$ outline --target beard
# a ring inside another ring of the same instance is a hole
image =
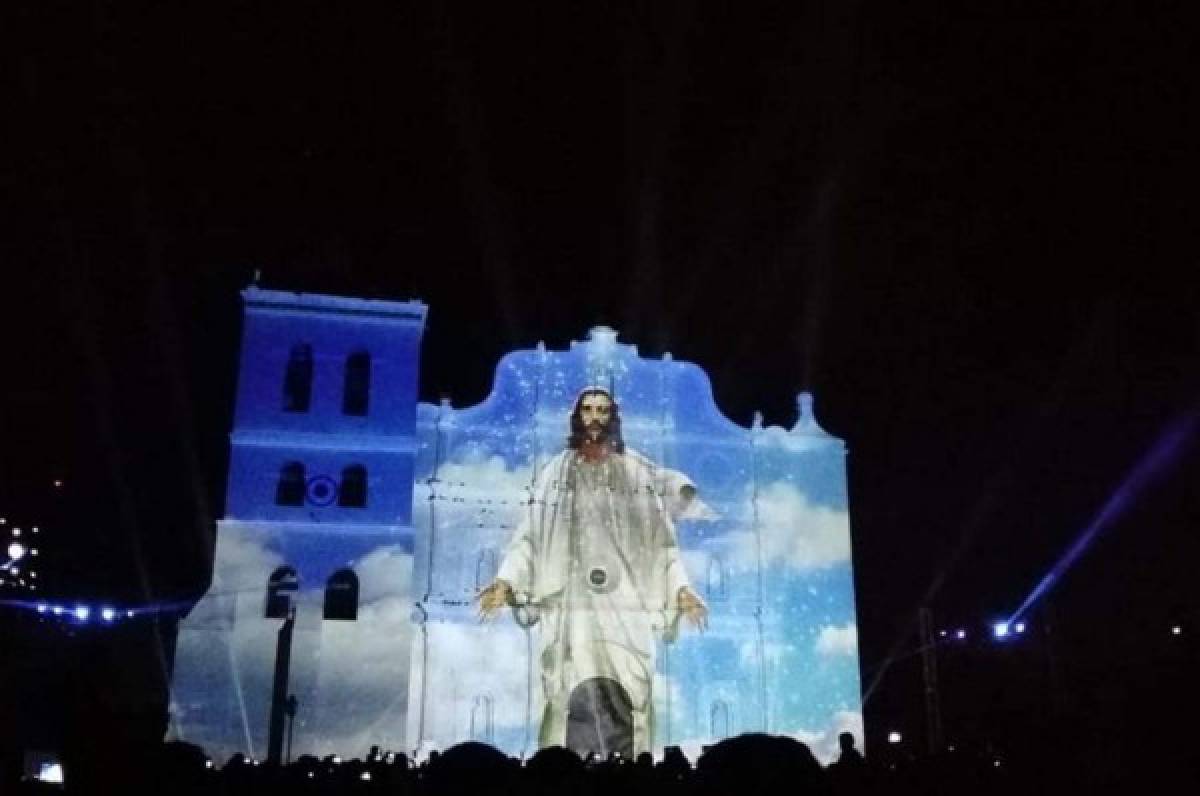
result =
[[[597,422],[593,422],[585,427],[585,434],[587,439],[592,442],[601,443],[606,441],[609,437],[609,432],[608,425]]]

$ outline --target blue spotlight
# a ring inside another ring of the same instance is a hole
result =
[[[105,607],[101,609],[101,618],[106,622],[112,622],[116,617],[116,611],[110,607]]]
[[[91,612],[90,608],[88,606],[80,604],[74,608],[73,614],[76,619],[80,621],[87,621],[90,616]]]
[[[45,614],[49,610],[49,606],[43,603],[39,603],[36,607],[37,612],[40,614]]]
[[[1026,624],[1021,621],[1017,621],[1013,627],[1014,631],[1018,634],[1023,634],[1026,629]]]
[[[1139,494],[1145,488],[1177,459],[1190,439],[1200,418],[1200,412],[1192,412],[1170,426],[1135,465],[1123,481],[1109,497],[1098,512],[1026,598],[1010,619],[1014,621],[1025,614],[1030,607],[1052,588],[1086,550],[1102,530],[1114,523]]]
[[[1007,638],[1010,634],[1010,626],[1008,622],[1000,621],[993,624],[992,630],[993,634],[996,639],[1002,639]]]
[[[55,605],[52,609],[52,613],[56,616],[61,616],[64,612],[63,606]]]

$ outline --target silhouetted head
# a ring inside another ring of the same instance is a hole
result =
[[[581,391],[576,400],[570,418],[570,433],[567,443],[569,449],[578,450],[587,442],[597,443],[616,453],[623,453],[624,449],[618,405],[606,389],[599,387],[588,387]]]
[[[855,746],[855,740],[853,734],[849,732],[843,732],[838,735],[838,740],[840,748],[843,752],[853,750]]]

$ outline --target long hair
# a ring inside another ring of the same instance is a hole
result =
[[[625,447],[622,435],[619,407],[608,390],[600,387],[588,387],[581,391],[575,401],[570,417],[570,428],[571,432],[567,439],[567,447],[572,450],[579,450],[586,439],[586,429],[581,418],[581,407],[583,398],[596,395],[602,395],[609,399],[611,406],[611,413],[606,432],[607,437],[606,442],[611,451],[619,454],[624,453]]]

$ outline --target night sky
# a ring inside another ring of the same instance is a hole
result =
[[[821,425],[847,442],[864,682],[871,682],[891,651],[901,656],[866,715],[901,715],[911,692],[912,621],[925,594],[941,623],[977,627],[1017,606],[1164,432],[1200,408],[1194,70],[1186,68],[1184,4],[1001,2],[568,3],[463,5],[431,3],[41,2],[8,10],[17,45],[4,122],[4,338],[9,356],[0,397],[0,514],[43,525],[45,593],[143,603],[195,599],[207,585],[213,519],[221,514],[243,288],[255,277],[267,288],[424,301],[431,307],[423,351],[421,398],[466,406],[484,399],[500,355],[539,342],[560,349],[601,322],[646,354],[695,361],[711,375],[718,405],[737,423],[793,424],[795,392],[814,391]],[[1051,592],[1068,667],[1110,684],[1131,666],[1154,661],[1171,622],[1194,622],[1200,446],[1192,435]],[[108,667],[136,670],[147,649],[134,643]]]

